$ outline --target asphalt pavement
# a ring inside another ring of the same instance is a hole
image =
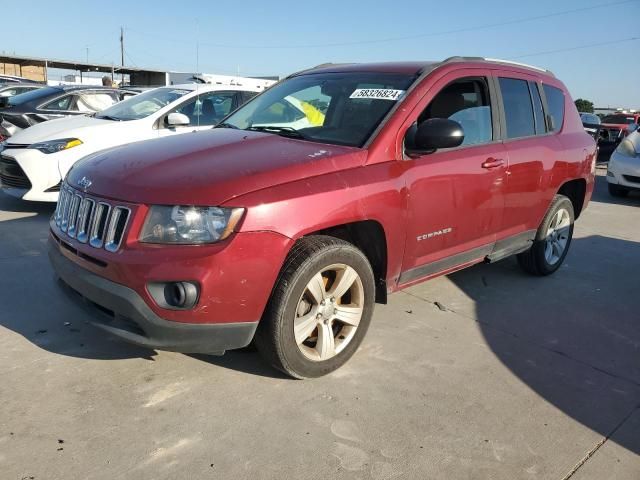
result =
[[[19,202],[0,192],[0,478],[5,479],[393,479],[507,479],[638,480],[640,471],[640,194],[621,200],[609,197],[601,170],[593,201],[576,224],[574,243],[563,267],[552,277],[536,278],[522,274],[513,258],[491,265],[481,265],[419,285],[391,296],[388,305],[377,306],[370,331],[357,354],[345,367],[324,378],[307,381],[290,380],[264,364],[254,351],[240,351],[217,357],[151,351],[127,345],[88,325],[88,317],[67,299],[54,279],[46,254],[48,220],[54,205]]]

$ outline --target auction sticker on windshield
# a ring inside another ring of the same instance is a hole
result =
[[[394,101],[399,99],[405,91],[404,90],[386,89],[356,89],[350,96],[349,98],[356,99],[379,99],[390,100]]]

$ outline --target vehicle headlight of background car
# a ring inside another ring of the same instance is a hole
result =
[[[178,205],[180,206],[152,206],[147,215],[140,237],[140,241],[146,243],[189,244],[197,244],[214,243],[226,238],[231,234],[242,217],[244,208],[235,208],[188,206]]]
[[[616,150],[621,155],[628,157],[637,157],[638,153],[633,142],[629,139],[624,139],[620,144]]]
[[[36,149],[46,154],[56,153],[60,151],[67,150],[80,145],[83,143],[80,139],[74,138],[67,138],[61,139],[34,143],[27,148]]]

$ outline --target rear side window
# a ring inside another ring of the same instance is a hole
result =
[[[533,104],[535,121],[535,128],[536,134],[542,134],[546,133],[546,128],[542,103],[538,87],[535,82],[529,82],[529,86],[532,100]]]
[[[499,78],[500,89],[502,94],[505,115],[506,127],[506,137],[510,139],[531,136],[535,135],[536,132],[532,102],[527,80],[523,80],[508,78]]]
[[[550,132],[551,131],[559,131],[563,125],[564,115],[564,107],[565,103],[564,94],[561,89],[544,84],[543,86],[548,108],[547,117]]]

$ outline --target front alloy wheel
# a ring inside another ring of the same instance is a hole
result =
[[[288,256],[264,315],[256,332],[255,343],[259,351],[272,365],[295,378],[308,378],[322,376],[340,367],[354,354],[366,334],[373,311],[375,292],[373,271],[365,255],[353,245],[345,241],[329,236],[309,236],[298,241]]]
[[[343,264],[335,264],[327,267],[313,276],[299,300],[294,323],[294,332],[297,345],[303,355],[312,361],[321,361],[330,359],[342,352],[354,337],[362,316],[364,308],[364,287],[358,273],[350,266]]]

